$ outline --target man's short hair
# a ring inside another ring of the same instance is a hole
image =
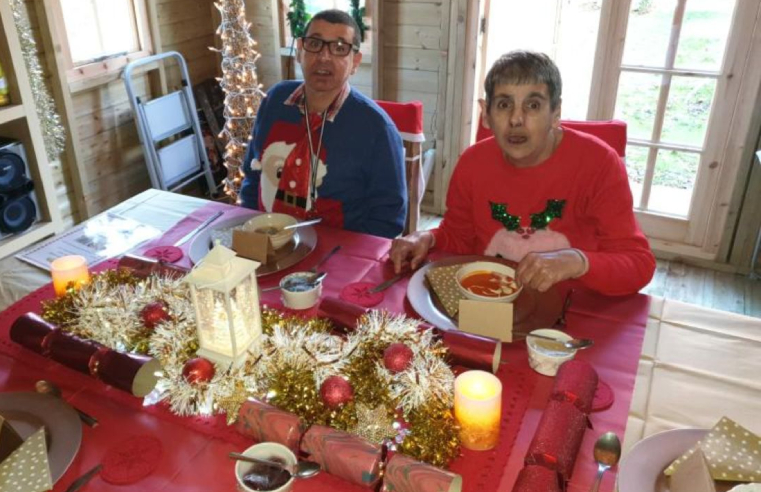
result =
[[[546,54],[530,51],[516,50],[503,55],[492,65],[484,81],[487,111],[491,110],[491,105],[496,87],[503,84],[521,85],[528,84],[546,84],[550,98],[550,106],[553,111],[560,105],[562,90],[562,82],[560,73],[557,66]]]
[[[356,22],[352,16],[345,12],[337,9],[329,9],[317,13],[309,20],[305,28],[305,36],[309,32],[309,28],[314,21],[321,20],[333,24],[341,24],[352,28],[354,32],[352,41],[351,42],[355,49],[359,50],[361,41],[361,35],[360,30]]]

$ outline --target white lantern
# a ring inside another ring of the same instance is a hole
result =
[[[259,338],[262,333],[257,281],[255,271],[261,265],[257,262],[237,257],[235,252],[217,243],[204,259],[197,264],[184,280],[190,285],[191,298],[195,309],[199,344],[198,355],[220,364],[238,366],[245,361],[248,348]]]

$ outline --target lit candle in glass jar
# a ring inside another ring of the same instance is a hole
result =
[[[57,296],[63,296],[66,292],[66,288],[70,283],[74,283],[75,289],[89,282],[89,273],[86,260],[84,257],[77,255],[71,255],[58,258],[51,263],[51,271],[54,289]]]
[[[468,371],[459,375],[455,381],[455,395],[454,406],[455,416],[461,428],[460,433],[461,442],[465,448],[473,450],[486,450],[494,448],[498,443],[501,414],[501,403],[502,385],[498,378],[492,374],[484,371]]]

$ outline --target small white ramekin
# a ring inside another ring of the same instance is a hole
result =
[[[287,283],[289,279],[298,278],[310,278],[316,274],[309,272],[295,272],[284,277],[280,282],[280,287],[283,303],[287,308],[295,310],[303,310],[310,309],[318,303],[322,292],[322,281],[318,282],[313,288],[303,291],[292,291],[288,290],[284,287]]]
[[[278,443],[270,442],[264,442],[252,446],[243,451],[244,455],[271,461],[275,460],[284,462],[287,467],[292,469],[297,464],[297,459],[293,452],[285,446]],[[244,484],[243,479],[253,464],[242,461],[237,461],[235,468],[236,479],[239,491],[244,492],[257,492],[253,489]],[[293,486],[294,479],[292,476],[290,480],[280,487],[267,491],[270,492],[289,492]]]
[[[577,351],[573,349],[567,349],[563,350],[564,354],[560,355],[551,351],[543,349],[540,344],[547,341],[539,338],[528,336],[526,342],[528,350],[529,364],[532,369],[541,374],[554,377],[562,364],[567,361],[573,359]],[[560,331],[552,329],[538,329],[529,333],[552,337],[562,341],[568,341],[573,338],[569,335]]]

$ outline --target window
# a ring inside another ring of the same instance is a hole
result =
[[[61,4],[67,35],[72,62],[75,67],[114,56],[139,51],[139,41],[134,9],[131,0],[61,0]]]
[[[338,9],[346,12],[350,12],[351,5],[349,0],[308,0],[305,2],[306,6],[306,10],[311,16],[323,10],[332,9]]]
[[[70,86],[75,92],[86,80],[100,76],[117,74],[130,61],[151,54],[152,49],[144,0],[59,0],[51,3],[55,11],[51,17],[56,25],[54,31],[60,39],[64,64]]]

